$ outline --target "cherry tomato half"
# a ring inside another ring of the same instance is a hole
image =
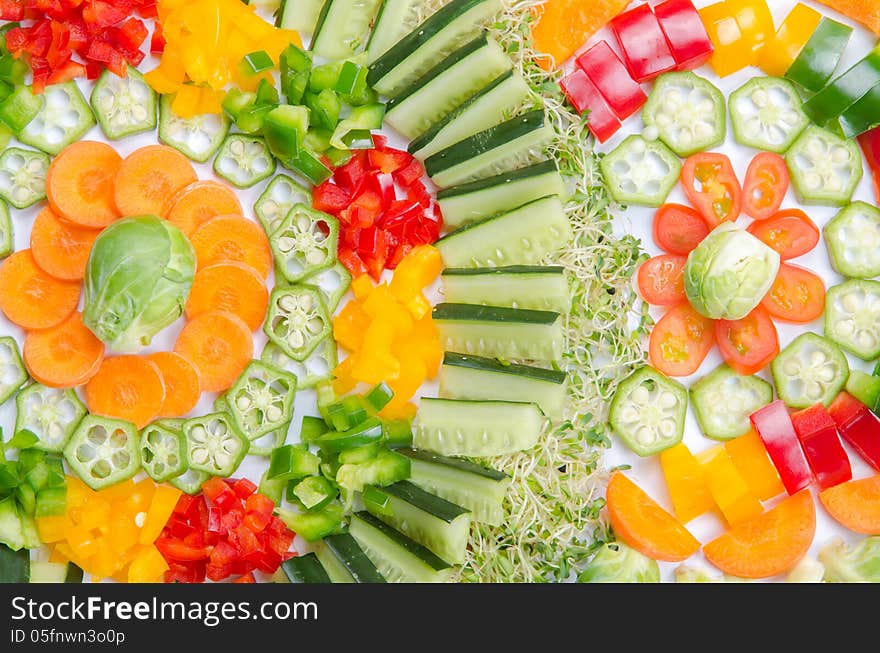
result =
[[[716,320],[715,325],[715,335],[722,357],[734,371],[742,375],[754,374],[762,369],[773,360],[780,350],[777,330],[768,312],[759,305],[749,315],[739,320]]]
[[[763,220],[773,217],[779,209],[789,188],[790,176],[785,160],[777,154],[769,152],[761,152],[752,159],[747,170],[743,190],[743,211],[749,216],[757,220]]]
[[[812,272],[801,267],[787,263],[782,263],[773,284],[761,304],[771,315],[783,321],[793,323],[809,323],[822,315],[825,303],[825,286],[823,280]]]
[[[653,237],[656,244],[664,251],[671,254],[687,255],[707,236],[710,230],[701,214],[691,207],[679,204],[672,203],[664,205],[658,209],[655,215],[653,225]]]
[[[645,301],[652,305],[665,306],[673,305],[686,301],[686,296],[684,284],[684,269],[687,259],[684,255],[665,254],[653,257],[640,265],[637,274],[637,283],[640,294]]]
[[[820,231],[814,222],[801,209],[787,209],[777,213],[770,219],[754,222],[746,229],[752,234],[780,254],[781,259],[785,260],[797,257],[809,252],[819,243]]]
[[[742,188],[729,158],[722,153],[704,152],[689,156],[682,165],[681,178],[683,189],[689,201],[701,214],[712,229],[725,221],[735,221],[740,215],[742,208]]]
[[[697,313],[690,304],[685,302],[669,309],[665,315],[654,325],[649,340],[649,357],[652,365],[668,376],[687,376],[696,372],[715,343],[715,339],[712,320]]]

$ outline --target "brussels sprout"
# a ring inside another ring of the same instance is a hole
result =
[[[658,562],[627,546],[621,542],[610,542],[601,547],[583,571],[579,575],[578,582],[583,583],[660,583],[660,572]]]
[[[196,263],[195,251],[182,232],[169,222],[156,216],[149,215],[126,218],[113,223],[102,232],[95,241],[86,267],[83,321],[110,349],[120,352],[134,352],[148,345],[156,333],[176,320],[183,312],[193,281]]]
[[[791,569],[786,578],[786,583],[819,583],[823,582],[825,570],[824,566],[821,562],[809,557],[804,557]]]
[[[880,536],[872,536],[864,539],[850,548],[841,538],[834,538],[819,551],[819,559],[825,567],[825,573],[824,578],[826,582],[841,583],[880,583]]]
[[[743,318],[757,306],[773,284],[780,265],[779,254],[750,233],[728,222],[724,222],[713,230],[688,256],[684,274],[685,288],[688,299],[695,310],[708,318],[734,320]]]
[[[680,565],[675,569],[674,574],[676,583],[737,583],[750,582],[744,579],[724,574],[720,575],[714,575],[703,567],[692,565]]]

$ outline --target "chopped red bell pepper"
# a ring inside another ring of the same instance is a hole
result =
[[[691,0],[666,0],[654,7],[654,13],[663,31],[672,54],[676,62],[676,70],[693,70],[707,63],[713,53],[714,49],[699,13]]]
[[[880,126],[860,135],[858,139],[863,150],[869,167],[873,174],[875,193],[877,201],[880,204]]]
[[[811,407],[791,414],[791,420],[808,462],[821,489],[827,488],[851,480],[852,471],[849,459],[840,439],[836,424],[821,402]]]
[[[791,495],[811,484],[815,478],[806,458],[783,400],[776,400],[752,414],[750,420],[755,430],[761,438],[787,492]]]
[[[257,485],[247,478],[240,478],[233,483],[232,486],[233,490],[239,498],[247,500],[258,490]]]
[[[348,206],[351,201],[351,194],[344,188],[328,180],[314,187],[312,197],[313,208],[335,216]]]
[[[619,15],[610,22],[610,27],[620,47],[627,68],[632,78],[641,83],[652,79],[665,72],[674,70],[677,64],[658,19],[649,5],[645,3]]]
[[[257,583],[252,572],[250,572],[242,576],[241,576],[231,582],[238,584],[250,584]]]
[[[579,114],[589,111],[587,122],[591,131],[599,142],[603,143],[619,130],[621,123],[610,107],[598,88],[580,68],[561,79],[560,85],[567,98]]]
[[[0,0],[0,19],[11,21],[19,21],[24,19],[25,11],[24,0]]]
[[[395,176],[398,182],[404,187],[408,187],[421,179],[425,174],[425,170],[421,162],[414,158],[411,158],[411,161],[405,166],[396,172]]]
[[[577,58],[576,63],[599,90],[608,105],[619,120],[623,121],[639,110],[647,100],[647,96],[638,83],[633,80],[623,63],[605,40],[598,42]]]
[[[375,149],[369,150],[368,156],[370,164],[374,169],[378,169],[383,173],[394,173],[408,165],[413,159],[412,155],[405,151],[388,148],[386,149]]]
[[[156,54],[160,54],[164,52],[166,42],[164,38],[162,27],[160,23],[156,22],[150,44],[150,52]]]
[[[865,461],[875,469],[880,471],[880,421],[865,405],[848,393],[842,391],[830,405],[828,410],[843,438]]]

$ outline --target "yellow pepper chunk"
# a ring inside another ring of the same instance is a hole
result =
[[[37,518],[36,523],[39,536],[41,541],[45,543],[53,543],[65,539],[67,532],[71,527],[73,523],[67,515],[63,515],[49,516]]]
[[[157,485],[150,504],[146,512],[144,520],[140,530],[138,542],[144,545],[150,545],[157,539],[173,511],[182,493],[176,488],[166,485]]]
[[[713,45],[714,51],[709,61],[712,68],[721,78],[740,70],[752,64],[754,58],[750,43],[746,42],[741,28],[726,2],[720,2],[703,8],[699,10],[704,26]]]
[[[359,300],[363,300],[367,298],[376,286],[368,274],[361,274],[352,281],[350,286],[355,298]]]
[[[759,59],[759,66],[767,75],[780,77],[784,75],[795,61],[818,26],[822,18],[822,14],[804,3],[798,3],[787,16],[773,37],[762,50]]]
[[[398,300],[404,303],[420,295],[422,290],[436,279],[442,270],[442,259],[438,249],[430,245],[419,245],[411,250],[400,263],[395,270],[390,285],[390,290]]]
[[[724,443],[725,450],[738,471],[756,497],[761,501],[766,501],[784,492],[784,487],[760,437],[753,429],[745,434]]]
[[[727,523],[731,526],[761,514],[763,507],[733,464],[722,445],[717,445],[707,450],[699,453],[696,457],[698,461],[703,467],[710,493],[721,511]]]
[[[165,571],[170,568],[161,553],[152,545],[140,547],[135,556],[130,563],[127,574],[127,581],[130,583],[152,583],[161,582]]]
[[[764,47],[774,36],[775,27],[773,18],[766,0],[726,0],[726,4],[734,17],[742,33],[743,40],[750,53],[750,65],[757,65],[760,59],[760,54]]]
[[[709,490],[704,469],[693,455],[685,444],[680,443],[660,453],[660,461],[676,517],[684,524],[714,508],[715,502]]]

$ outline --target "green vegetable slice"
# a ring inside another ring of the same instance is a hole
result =
[[[88,411],[73,389],[50,388],[35,382],[20,392],[16,398],[17,413],[15,427],[15,432],[28,431],[36,435],[39,441],[34,447],[46,451],[61,452]]]
[[[0,260],[12,253],[14,246],[14,236],[13,227],[7,203],[0,200]]]
[[[14,147],[8,147],[0,155],[0,197],[17,209],[24,209],[46,198],[45,181],[50,162],[49,158],[45,153]]]
[[[69,145],[84,136],[96,123],[92,110],[74,81],[48,86],[44,92],[45,101],[40,111],[17,136],[21,142],[32,146],[52,155],[56,155]]]
[[[205,472],[188,469],[181,474],[169,480],[170,484],[185,493],[191,495],[197,494],[201,489],[202,484],[209,479],[211,475]]]
[[[220,147],[229,130],[230,122],[225,113],[196,115],[190,118],[183,118],[175,114],[171,107],[173,100],[173,95],[162,95],[159,105],[159,126],[158,137],[161,142],[176,149],[192,160],[201,163],[208,161]]]
[[[273,178],[254,205],[254,211],[257,218],[263,227],[267,235],[271,236],[294,206],[300,204],[311,205],[311,194],[306,188],[287,175],[279,174]]]
[[[292,373],[297,377],[297,387],[301,389],[310,388],[323,381],[331,378],[332,373],[338,362],[338,350],[335,342],[332,338],[328,338],[320,345],[302,362],[295,360],[289,356],[277,345],[271,341],[267,342],[261,355],[261,360],[269,364]]]
[[[845,356],[836,343],[811,332],[806,332],[796,338],[771,362],[771,371],[778,396],[791,408],[807,408],[819,402],[827,406],[844,387],[849,375],[849,366]]]
[[[326,269],[314,272],[303,278],[302,284],[317,288],[320,292],[328,312],[332,314],[338,306],[342,298],[350,287],[352,277],[344,265],[337,260],[332,266]]]
[[[609,422],[615,432],[634,453],[643,457],[658,453],[678,443],[682,438],[688,402],[687,390],[679,383],[669,378],[649,365],[637,370],[619,385],[611,404]]]
[[[657,561],[648,557],[618,541],[605,543],[596,553],[578,577],[578,583],[661,583],[659,565]]]
[[[880,276],[880,209],[861,201],[856,201],[841,210],[824,228],[824,234],[831,265],[841,275],[852,278],[871,278]]]
[[[230,134],[225,138],[214,160],[213,169],[217,175],[239,188],[248,188],[271,176],[275,172],[276,163],[265,142],[261,137]]]
[[[64,449],[64,456],[68,464],[89,487],[95,490],[110,486],[134,476],[141,467],[138,449],[138,433],[134,424],[123,420],[87,415],[82,419]]]
[[[290,422],[297,388],[297,377],[277,367],[258,361],[252,361],[229,391],[227,395],[229,410],[240,430],[252,441],[277,430],[285,424]]]
[[[237,470],[248,451],[249,441],[236,425],[230,414],[220,412],[216,412],[186,420],[183,425],[183,433],[186,441],[187,457],[190,469],[207,473],[214,476],[228,477]]]
[[[880,583],[880,536],[873,536],[864,538],[849,545],[840,538],[834,538],[822,547],[818,555],[819,560],[824,567],[824,581],[834,583]]]
[[[722,364],[706,376],[698,380],[690,389],[690,395],[695,414],[702,431],[707,437],[720,440],[728,440],[747,433],[751,427],[749,416],[761,407],[771,402],[774,394],[771,385],[759,377],[739,375],[726,364]]]
[[[248,455],[261,456],[266,457],[271,455],[272,451],[285,443],[290,426],[290,422],[287,422],[275,430],[250,441]]]
[[[864,360],[871,360],[880,356],[880,282],[876,281],[858,279],[849,280],[828,289],[826,296],[825,315],[825,335],[845,350]]]
[[[107,138],[114,140],[127,136],[154,130],[157,125],[157,95],[137,70],[129,65],[126,77],[119,77],[106,68],[95,84],[90,97],[90,102],[99,125]]]
[[[314,210],[303,204],[297,204],[291,209],[271,236],[270,243],[275,258],[276,268],[288,283],[295,283],[310,275],[331,267],[336,260],[339,232],[339,222],[333,216]]]
[[[283,352],[298,362],[303,362],[331,332],[331,322],[319,292],[313,288],[301,286],[283,288],[276,288],[271,294],[268,315],[263,328],[269,340],[276,344]]]
[[[849,202],[863,174],[862,157],[859,147],[854,140],[847,140],[827,130],[811,124],[801,134],[784,156],[790,172],[792,185],[800,203],[839,206],[843,206]]]
[[[752,148],[784,154],[810,122],[802,108],[802,100],[795,86],[785,79],[772,77],[759,77],[750,80],[731,94],[729,100],[732,127],[737,142]]]
[[[154,480],[159,483],[167,481],[183,473],[187,467],[185,441],[179,423],[169,420],[159,420],[144,428],[141,432],[139,445],[142,465],[146,473]]]
[[[600,165],[608,189],[613,199],[622,204],[632,204],[657,207],[663,204],[672,189],[678,181],[681,169],[681,161],[667,146],[658,141],[648,141],[640,135],[635,134],[628,137],[601,160]]]
[[[16,340],[10,336],[0,337],[0,405],[4,404],[28,379],[28,375],[22,360]]]

